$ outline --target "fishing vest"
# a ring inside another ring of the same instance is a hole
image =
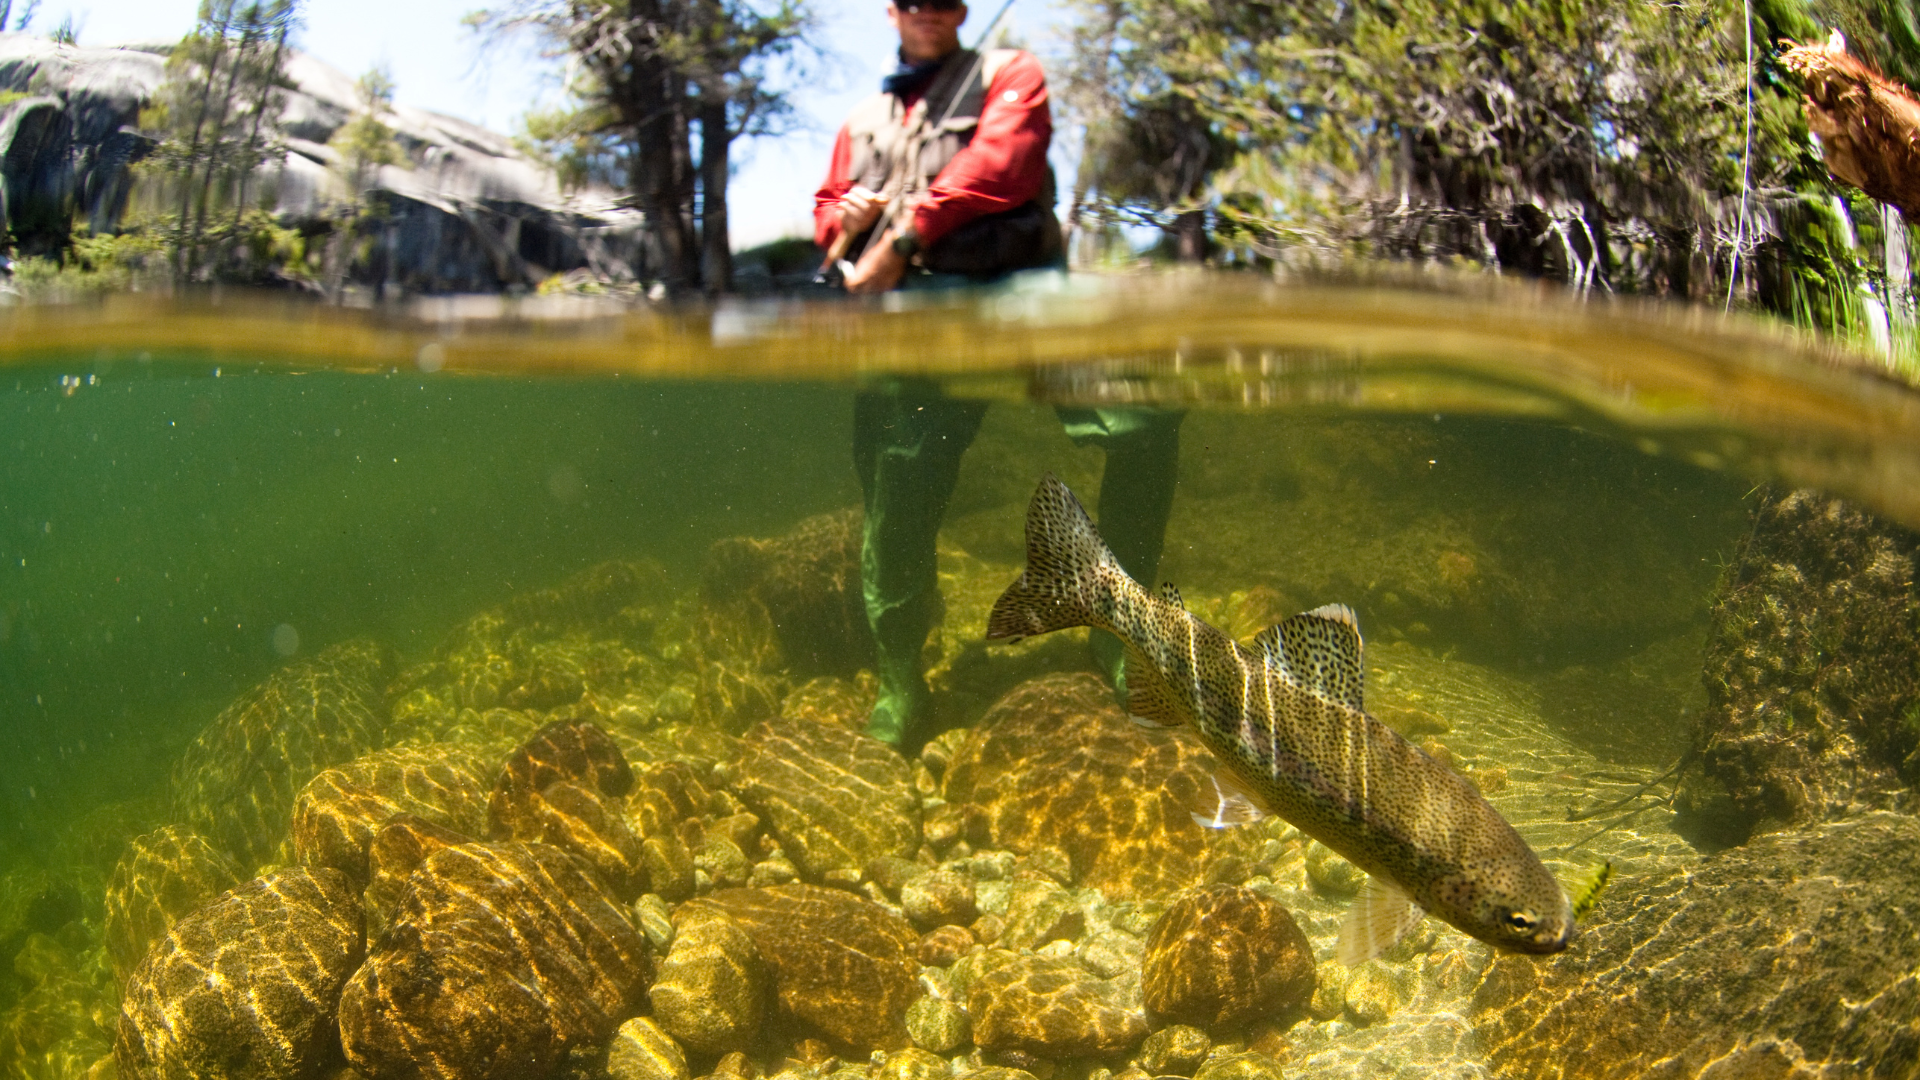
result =
[[[883,91],[858,103],[848,118],[849,164],[845,179],[888,196],[890,207],[901,207],[927,190],[941,171],[973,139],[993,76],[1018,54],[1015,49],[990,50],[977,65],[978,52],[962,49],[949,56],[924,93],[909,109],[897,95]],[[1049,167],[1040,193],[1027,204],[963,224],[924,251],[918,261],[932,271],[977,275],[988,275],[1043,265],[1057,257],[1063,247],[1058,224],[1052,213],[1056,187]]]

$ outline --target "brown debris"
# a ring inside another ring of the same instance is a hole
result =
[[[1833,176],[1858,188],[1878,201],[1895,205],[1909,218],[1920,214],[1920,104],[1906,88],[1882,76],[1857,59],[1847,55],[1843,42],[1835,41],[1822,44],[1797,44],[1781,56],[1781,63],[1806,81],[1804,109],[1811,130],[1820,138],[1826,163]]]

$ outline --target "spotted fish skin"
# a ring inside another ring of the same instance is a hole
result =
[[[989,614],[988,639],[1017,638],[1085,624],[1112,632],[1126,644],[1129,711],[1162,724],[1189,723],[1225,766],[1225,786],[1244,790],[1261,809],[1279,815],[1371,875],[1342,932],[1340,957],[1351,964],[1379,953],[1427,912],[1500,949],[1542,954],[1564,950],[1575,926],[1571,905],[1561,886],[1512,827],[1466,780],[1364,712],[1360,636],[1350,610],[1335,606],[1297,615],[1258,635],[1248,649],[1185,610],[1170,587],[1157,596],[1130,578],[1104,544],[1072,491],[1050,474],[1035,492],[1027,516],[1027,566]]]

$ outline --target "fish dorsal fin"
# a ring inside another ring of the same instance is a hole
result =
[[[1163,600],[1185,610],[1182,596],[1177,587],[1170,582],[1162,582],[1159,591],[1159,596]]]
[[[1127,709],[1131,717],[1147,726],[1163,727],[1178,726],[1186,721],[1186,713],[1179,706],[1180,698],[1155,666],[1130,640],[1124,645],[1124,667],[1127,695]]]
[[[1425,911],[1395,885],[1375,875],[1369,875],[1339,928],[1335,956],[1345,966],[1352,967],[1382,954],[1424,919]]]
[[[1210,775],[1213,807],[1192,812],[1193,820],[1204,828],[1221,829],[1257,822],[1265,818],[1267,813],[1258,803],[1255,797],[1233,778],[1216,772]]]
[[[1363,644],[1353,611],[1344,605],[1328,605],[1292,616],[1258,634],[1253,640],[1276,670],[1294,684],[1322,698],[1363,712],[1364,681]]]

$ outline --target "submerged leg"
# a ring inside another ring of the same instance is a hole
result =
[[[1151,591],[1161,555],[1177,479],[1179,428],[1185,412],[1140,407],[1083,409],[1062,407],[1056,410],[1070,439],[1077,445],[1100,445],[1106,456],[1098,502],[1099,533],[1128,574]],[[1127,700],[1122,642],[1106,631],[1092,630],[1089,643],[1096,664],[1108,677],[1123,703]]]
[[[887,389],[859,393],[855,403],[854,457],[863,492],[865,513],[861,568],[864,605],[875,643],[879,696],[867,727],[869,735],[910,750],[922,738],[930,697],[922,667],[922,653],[938,601],[936,536],[957,479],[962,454],[973,439],[985,414],[986,403],[948,399],[931,380],[899,380]]]

